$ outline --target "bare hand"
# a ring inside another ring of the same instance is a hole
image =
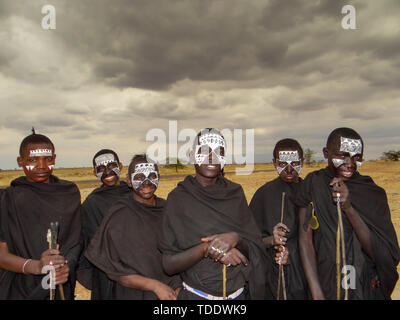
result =
[[[219,261],[223,256],[227,254],[227,252],[236,246],[240,238],[236,232],[231,232],[227,233],[219,234],[206,237],[201,239],[202,242],[208,242],[208,246],[205,251],[205,257],[209,257],[215,261]]]
[[[177,292],[167,285],[159,281],[156,281],[156,285],[153,291],[155,293],[159,300],[176,300],[177,298]]]
[[[56,249],[48,249],[42,253],[41,257],[39,261],[37,273],[35,274],[42,274],[43,267],[48,265],[52,265],[56,268],[65,264],[65,259],[64,257],[60,255],[60,251]]]
[[[286,233],[288,233],[291,231],[290,230],[286,225],[282,223],[279,223],[275,225],[273,229],[273,246],[287,245],[286,244],[287,240]]]
[[[289,250],[288,248],[283,246],[279,246],[276,251],[275,260],[276,263],[282,265],[287,265],[289,261]]]
[[[68,264],[66,263],[62,265],[57,265],[55,268],[55,281],[56,285],[61,284],[63,284],[68,281],[69,273],[70,270]]]
[[[234,248],[233,248],[227,252],[225,256],[222,257],[219,261],[224,264],[228,266],[235,266],[241,263],[246,266],[248,265],[247,259],[246,258],[238,249]]]
[[[336,204],[340,196],[340,202],[341,208],[345,210],[350,208],[351,206],[350,196],[349,191],[346,185],[342,179],[343,178],[339,178],[335,177],[330,183],[330,186],[332,186],[332,194],[333,200]]]

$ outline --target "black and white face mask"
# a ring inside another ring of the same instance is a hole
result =
[[[287,166],[291,166],[299,175],[302,168],[301,159],[300,159],[298,151],[294,151],[279,151],[279,158],[277,159],[279,163],[276,167],[277,171],[279,175],[285,170]],[[296,165],[291,164],[296,162]]]
[[[158,187],[159,180],[159,176],[154,164],[155,163],[140,163],[135,166],[135,169],[131,176],[131,180],[132,186],[135,190],[137,190],[142,187],[143,184],[147,181],[148,181],[157,187]]]
[[[218,162],[214,163],[214,160],[212,160],[212,164],[221,164],[221,170],[226,163],[226,159],[224,155],[220,154],[222,149],[224,153],[226,149],[226,143],[224,138],[220,135],[216,133],[210,132],[202,135],[198,137],[198,143],[194,149],[195,154],[194,155],[194,160],[197,165],[200,165],[204,163],[208,163],[209,156],[212,154],[218,159]]]
[[[104,174],[109,170],[113,171],[119,178],[120,174],[120,171],[118,161],[116,160],[114,155],[110,153],[106,153],[99,156],[95,158],[95,166],[96,174],[100,181],[102,180]]]
[[[341,137],[340,153],[341,152],[346,152],[350,154],[350,157],[354,157],[356,155],[362,155],[363,149],[362,143],[360,139],[354,139],[343,137]],[[345,163],[345,159],[338,158],[334,158],[333,157],[332,162],[336,168],[337,168],[344,164]],[[361,168],[362,163],[361,161],[356,161],[357,169]]]

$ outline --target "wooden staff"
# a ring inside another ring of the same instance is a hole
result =
[[[337,275],[337,299],[340,300],[340,289],[341,281],[340,258],[340,251],[341,251],[342,256],[342,260],[343,266],[346,266],[346,259],[345,248],[344,233],[342,217],[341,209],[340,204],[340,193],[337,193],[337,204],[338,222],[337,235],[336,244],[337,248],[336,253]],[[345,291],[344,300],[348,300],[348,292],[347,287],[343,287]],[[340,242],[339,244],[339,240],[340,238]],[[341,246],[341,250],[340,250],[340,246]]]
[[[48,229],[47,236],[47,240],[49,244],[49,249],[56,249],[57,247],[58,224],[58,222],[54,222],[56,223],[51,222],[50,225],[50,229]],[[54,285],[53,280],[54,282],[52,275],[50,278],[50,300],[55,300],[55,290],[53,289]],[[59,284],[58,286],[60,294],[62,300],[65,300],[65,298],[62,284]]]
[[[226,294],[226,266],[227,265],[223,264],[223,299],[225,300],[227,299]]]
[[[280,262],[279,267],[278,274],[277,293],[277,300],[280,300],[280,288],[281,278],[282,280],[282,286],[283,296],[284,300],[287,300],[286,294],[286,290],[284,272],[283,266]],[[283,192],[282,195],[281,210],[281,214],[280,223],[283,223],[284,207],[285,192]],[[280,246],[284,248],[286,247],[282,246]]]

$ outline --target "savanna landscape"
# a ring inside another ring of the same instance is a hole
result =
[[[372,176],[374,182],[386,190],[387,195],[391,212],[392,220],[399,240],[400,232],[400,161],[388,161],[381,160],[377,161],[365,161],[360,169],[360,174]],[[235,168],[240,167],[235,165],[227,165],[225,168],[226,177],[231,180],[242,185],[248,201],[249,202],[256,190],[266,182],[275,178],[277,174],[272,164],[255,164],[253,173],[246,175],[239,175],[235,174]],[[93,189],[100,185],[95,176],[94,177],[92,168],[59,168],[54,170],[54,174],[60,178],[73,181],[77,184],[80,190],[82,202]],[[185,175],[194,173],[194,166],[186,166],[180,169],[170,168],[160,166],[160,180],[159,187],[156,193],[159,197],[166,198],[169,193]],[[13,179],[21,175],[21,171],[10,171],[0,171],[0,187],[8,186]],[[310,172],[326,166],[326,163],[313,163],[303,167],[301,174],[303,178]],[[76,300],[86,300],[90,298],[90,292],[77,283]],[[400,284],[398,282],[392,296],[393,299],[400,300]],[[126,166],[122,171],[121,176],[124,178],[127,174]]]

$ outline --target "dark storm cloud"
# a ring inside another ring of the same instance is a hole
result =
[[[373,136],[381,130],[388,137],[397,135],[399,118],[398,97],[400,57],[399,26],[400,7],[398,0],[350,0],[264,1],[220,0],[116,1],[96,0],[69,1],[51,0],[57,11],[57,30],[41,30],[41,7],[49,1],[3,0],[0,4],[0,105],[2,109],[0,129],[26,136],[32,125],[39,126],[42,132],[56,135],[65,147],[74,148],[69,154],[77,154],[96,143],[96,147],[105,142],[122,146],[145,148],[142,142],[147,131],[152,128],[167,128],[169,120],[179,120],[179,127],[198,129],[211,126],[223,128],[256,128],[256,155],[269,151],[266,146],[287,135],[303,137],[306,145],[320,150],[320,137],[329,133],[327,128],[344,125],[354,126]],[[341,7],[346,4],[354,5],[357,11],[357,30],[343,30],[341,26]]]

